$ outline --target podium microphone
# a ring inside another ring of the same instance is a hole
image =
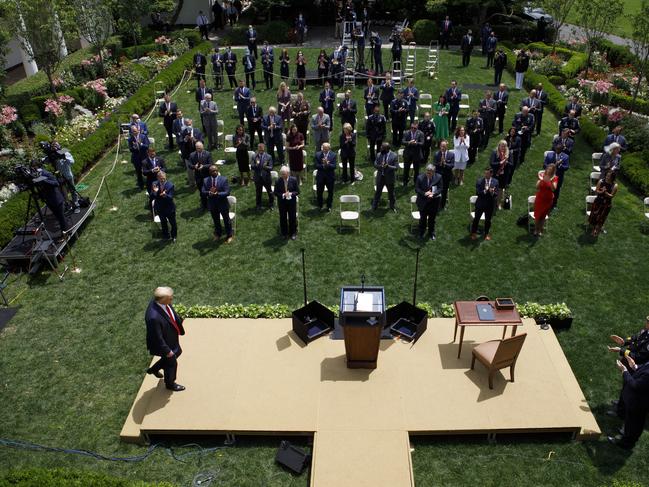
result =
[[[418,273],[419,258],[420,248],[416,248],[416,261],[414,278],[413,295],[413,306],[417,306],[416,305],[417,281]]]
[[[364,293],[365,278],[365,274],[363,273],[361,276],[361,293]]]
[[[307,285],[306,281],[305,262],[305,250],[303,247],[301,250],[302,258],[303,283],[304,303],[305,308],[307,305]]]

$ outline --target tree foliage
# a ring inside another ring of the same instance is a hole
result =
[[[106,45],[112,33],[112,13],[109,6],[103,0],[71,0],[74,8],[76,22],[79,32],[90,44],[94,46],[98,53],[100,61],[100,68],[103,74],[105,72],[103,55],[102,51]]]
[[[564,25],[577,0],[540,0],[539,4],[545,11],[553,17],[553,21],[552,24],[554,28],[553,42],[552,46],[554,52],[561,27]]]
[[[633,15],[629,15],[629,20],[633,25],[632,39],[633,50],[637,57],[635,65],[638,75],[638,79],[633,91],[633,99],[631,105],[630,112],[634,109],[642,80],[647,77],[647,72],[649,69],[649,0],[642,0],[640,12]]]
[[[590,67],[591,56],[595,45],[595,41],[604,37],[611,29],[623,11],[623,0],[576,0],[576,10],[581,20],[581,26],[586,37],[588,50],[588,62],[587,66]]]

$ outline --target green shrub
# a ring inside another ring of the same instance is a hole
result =
[[[5,473],[0,479],[0,487],[30,487],[34,486],[45,487],[77,487],[83,485],[97,487],[171,487],[172,484],[164,482],[146,482],[115,477],[107,474],[84,470],[78,470],[66,468],[44,469],[46,468],[34,468],[28,469],[16,470]]]
[[[645,195],[649,195],[649,153],[645,152],[643,153],[637,153],[625,154],[622,159],[621,172],[622,174],[629,184],[636,188]]]
[[[594,39],[595,50],[605,53],[608,60],[611,66],[615,67],[634,64],[637,62],[637,58],[631,51],[628,46],[624,45],[616,44],[606,39]]]
[[[106,79],[106,86],[108,95],[112,97],[129,96],[136,92],[140,86],[144,84],[146,78],[140,70],[136,69],[134,64],[129,64],[123,66],[119,69],[112,72]]]
[[[163,50],[162,46],[154,43],[148,44],[143,44],[122,49],[121,54],[129,59],[136,59],[145,56],[149,53],[155,51],[159,51]]]
[[[12,238],[14,229],[22,225],[27,208],[28,200],[28,194],[23,192],[14,196],[4,203],[2,207],[0,207],[0,247],[4,247]]]
[[[633,98],[624,94],[616,92],[610,92],[610,104],[627,110],[631,110]],[[649,101],[642,99],[639,96],[636,100],[633,110],[635,112],[647,115],[649,115]]]
[[[237,24],[230,30],[225,32],[223,36],[222,45],[246,45],[246,37],[245,33],[247,29],[247,27],[243,25]]]
[[[187,29],[182,29],[171,32],[169,36],[173,41],[179,38],[184,38],[188,41],[190,48],[197,46],[201,43],[202,39],[200,31],[196,29],[186,28]]]
[[[262,43],[265,40],[272,44],[288,43],[289,39],[288,38],[291,27],[288,22],[281,20],[276,20],[265,23],[257,28],[259,39]]]
[[[561,85],[565,83],[565,79],[564,78],[561,74],[556,74],[558,75],[554,75],[548,76],[549,81],[554,85]]]
[[[439,30],[437,25],[434,21],[427,19],[422,19],[414,23],[413,29],[413,33],[417,44],[424,45],[429,45],[431,41],[436,40],[439,35]]]
[[[629,151],[634,152],[642,151],[647,146],[647,142],[649,139],[649,128],[646,118],[634,115],[627,115],[620,121],[619,125],[623,126],[625,136],[628,146]]]
[[[573,55],[562,68],[562,73],[565,79],[571,79],[576,78],[577,75],[586,68],[588,58],[586,54],[582,53],[575,52]]]
[[[580,120],[580,128],[581,126],[580,136],[587,142],[595,149],[599,150],[601,147],[607,133],[600,127],[594,123],[588,118],[583,116],[582,116]]]

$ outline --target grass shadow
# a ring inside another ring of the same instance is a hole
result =
[[[522,234],[516,237],[516,243],[519,244],[528,244],[529,248],[534,246],[538,243],[539,239],[539,237],[535,236],[528,231],[524,234]]]
[[[469,250],[473,251],[479,248],[482,242],[482,241],[481,237],[477,239],[473,240],[470,235],[465,235],[465,236],[459,239],[458,238],[458,243],[464,247],[469,249]]]
[[[186,210],[180,213],[180,218],[181,218],[186,221],[191,221],[202,216],[204,213],[208,213],[200,208],[195,208],[191,210]]]
[[[139,214],[135,215],[134,219],[138,222],[143,223],[151,223],[152,221],[151,214],[149,213],[145,213],[147,214]]]
[[[611,476],[616,474],[619,470],[623,468],[633,451],[623,449],[615,445],[609,443],[604,438],[604,441],[592,442],[584,442],[583,445],[586,453],[594,465],[601,474]]]
[[[263,242],[263,246],[276,250],[288,244],[288,240],[278,234],[264,241]]]
[[[145,252],[153,252],[154,255],[158,253],[167,246],[171,242],[167,239],[160,239],[161,235],[155,234],[151,236],[156,240],[152,240],[146,243],[142,248]]]
[[[589,226],[586,224],[577,224],[577,228],[581,227],[583,231],[577,238],[577,243],[581,246],[589,245],[593,245],[597,243],[598,237],[592,235],[589,231]]]
[[[145,191],[135,187],[132,188],[126,189],[121,192],[122,195],[127,198],[131,198],[135,196],[144,192]]]
[[[424,248],[426,241],[425,239],[421,239],[415,234],[410,233],[410,234],[399,239],[398,244],[402,247],[409,249],[413,251]]]
[[[198,251],[201,256],[207,255],[209,253],[219,248],[223,241],[224,240],[214,241],[212,237],[203,240],[192,244],[192,248]]]

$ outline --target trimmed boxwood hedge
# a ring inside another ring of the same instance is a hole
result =
[[[438,26],[435,22],[429,19],[421,19],[416,21],[413,27],[413,33],[416,43],[420,45],[429,45],[431,41],[438,39],[439,35],[439,31]]]
[[[170,487],[174,485],[166,482],[147,482],[136,480],[125,479],[87,470],[80,470],[64,468],[47,469],[43,468],[34,468],[30,469],[15,470],[7,472],[0,477],[0,487],[31,487],[35,486],[44,487],[77,487],[81,486],[106,487]]]
[[[171,89],[179,83],[185,70],[191,67],[193,55],[198,51],[205,52],[211,47],[211,43],[206,41],[179,57],[167,68],[145,84],[92,134],[85,140],[71,147],[70,150],[75,159],[74,173],[77,177],[84,171],[100,159],[103,155],[116,141],[119,133],[118,124],[122,122],[127,122],[132,113],[144,113],[151,108],[155,83],[161,81],[165,89]],[[0,209],[0,247],[4,247],[12,238],[14,229],[22,225],[26,210],[28,199],[25,194],[19,194],[7,201]]]
[[[631,65],[637,63],[637,58],[628,46],[613,43],[607,39],[595,39],[594,42],[596,50],[605,53],[609,62],[614,67],[626,65]]]
[[[645,153],[637,153],[625,154],[623,157],[622,171],[625,177],[631,185],[639,190],[645,195],[649,194],[649,166],[647,162],[647,157],[649,154]]]
[[[612,92],[610,94],[610,101],[611,105],[617,106],[627,110],[631,110],[632,102],[633,98],[629,96],[620,93]],[[649,115],[649,102],[641,98],[637,98],[633,110],[635,112],[647,115]]]
[[[564,48],[558,47],[554,50],[558,53],[568,57],[566,64],[561,68],[561,72],[564,79],[570,79],[576,77],[577,74],[586,68],[587,60],[587,55],[584,53],[577,52]],[[552,46],[546,44],[541,42],[529,43],[527,48],[533,50],[539,51],[549,55],[552,51]]]

